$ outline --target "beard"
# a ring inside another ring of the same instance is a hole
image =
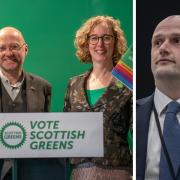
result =
[[[2,72],[3,71],[7,73],[14,73],[18,72],[22,69],[22,65],[20,63],[16,63],[12,65],[6,65],[8,64],[1,65]]]
[[[22,61],[16,57],[12,56],[13,57],[5,58],[1,59],[0,66],[2,70],[8,73],[9,71],[9,73],[19,71],[22,67]]]

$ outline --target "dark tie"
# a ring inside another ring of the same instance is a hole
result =
[[[180,171],[180,125],[176,116],[179,111],[180,113],[180,104],[175,101],[173,101],[168,104],[168,105],[164,122],[163,135],[164,140],[167,150],[169,154],[170,159],[172,163],[173,169],[175,174],[176,180],[180,180],[180,174],[177,172]],[[175,178],[174,179],[171,172],[170,171],[169,164],[162,147],[161,151],[160,162],[160,176],[159,180],[174,180]]]

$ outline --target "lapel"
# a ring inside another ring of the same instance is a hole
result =
[[[29,74],[24,72],[25,74],[26,88],[27,104],[27,112],[33,112],[38,110],[35,110],[40,108],[36,107],[34,106],[38,106],[38,101],[37,103],[38,96],[38,92],[35,84],[34,77]],[[2,87],[1,78],[0,80],[0,113],[2,109],[1,104],[2,106],[2,94],[1,85]]]
[[[137,101],[136,116],[136,172],[137,180],[144,180],[146,163],[147,148],[148,136],[149,127],[150,117],[152,109],[153,103],[154,94],[148,97]]]
[[[89,76],[92,70],[91,68],[90,70],[85,73],[81,76],[80,81],[77,88],[79,93],[81,93],[83,94],[80,94],[81,100],[81,101],[83,104],[83,106],[92,111],[93,111],[93,109],[98,107],[103,106],[103,105],[108,103],[108,100],[116,97],[116,94],[114,93],[117,93],[117,97],[121,92],[117,91],[117,89],[122,91],[126,89],[123,84],[121,88],[116,85],[118,81],[118,80],[114,78],[114,81],[109,85],[107,89],[98,100],[94,105],[94,106],[91,107],[88,102],[85,92],[86,88],[85,86],[86,86],[87,79]]]
[[[78,102],[81,102],[83,105],[83,107],[90,111],[91,109],[92,111],[92,109],[89,104],[85,93],[86,89],[86,85],[87,79],[89,76],[92,70],[92,67],[91,69],[83,74],[82,75],[79,82],[77,87],[75,88],[78,89],[78,93],[80,94],[79,97],[81,100]]]
[[[118,98],[121,93],[124,94],[123,92],[124,90],[124,92],[128,90],[127,89],[123,84],[119,85],[118,86],[119,82],[116,78],[113,78],[113,80],[102,95],[98,100],[94,106],[95,107],[104,106],[102,105],[107,104],[110,102],[108,101],[113,101],[113,99]]]
[[[34,108],[35,109],[37,108],[34,106],[38,106],[38,101],[37,103],[38,96],[38,92],[35,84],[34,77],[27,73],[25,73],[26,87],[27,104],[27,112],[34,112]]]

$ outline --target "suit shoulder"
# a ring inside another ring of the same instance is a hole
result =
[[[51,84],[46,80],[41,77],[30,73],[26,73],[26,76],[29,76],[29,78],[40,84],[42,84],[42,85],[51,87]]]
[[[151,95],[147,97],[141,98],[143,99],[139,99],[136,101],[136,105],[139,106],[146,104],[148,102],[153,101],[154,94]]]

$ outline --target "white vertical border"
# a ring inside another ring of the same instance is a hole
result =
[[[132,0],[133,2],[133,180],[136,180],[136,0]]]

